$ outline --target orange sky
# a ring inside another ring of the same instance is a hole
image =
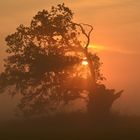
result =
[[[140,0],[89,0],[62,0],[51,0],[51,2],[46,0],[0,0],[0,17],[1,21],[0,32],[0,69],[2,72],[2,60],[5,55],[4,50],[5,46],[4,38],[9,34],[15,31],[16,28],[20,23],[28,25],[32,17],[40,10],[45,9],[49,9],[50,5],[55,5],[63,2],[67,5],[74,11],[75,15],[74,20],[78,22],[83,22],[88,23],[94,26],[94,31],[91,38],[92,42],[91,43],[97,46],[102,46],[102,49],[100,49],[99,54],[104,64],[103,67],[103,72],[107,79],[106,83],[110,87],[118,89],[116,90],[124,89],[125,91],[123,95],[115,105],[118,109],[125,112],[138,113],[140,114],[139,108],[140,106],[140,91],[139,87],[140,81],[140,61],[139,63],[140,55],[140,9],[139,11],[140,4]],[[11,104],[11,100],[4,95],[0,95],[0,112],[6,115],[11,108],[10,108],[14,101],[13,100]],[[4,113],[2,106],[8,106]]]

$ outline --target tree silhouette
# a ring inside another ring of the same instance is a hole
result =
[[[19,93],[21,96],[21,100],[18,106],[21,113],[25,116],[32,115],[47,114],[54,111],[58,110],[62,106],[66,105],[72,100],[79,98],[83,98],[88,101],[87,105],[89,112],[94,112],[100,114],[96,112],[109,112],[113,101],[119,97],[122,91],[116,94],[114,90],[105,89],[104,85],[100,85],[100,81],[104,79],[103,75],[100,72],[100,58],[95,54],[88,52],[88,48],[90,41],[90,35],[93,29],[92,25],[85,24],[81,24],[73,22],[73,14],[71,10],[63,4],[60,4],[55,7],[52,7],[50,11],[44,10],[37,13],[32,19],[29,27],[21,25],[17,28],[16,32],[6,37],[7,47],[8,45],[7,53],[9,54],[5,62],[5,70],[1,73],[0,78],[0,88],[1,92],[2,92],[8,89],[9,93],[13,96]],[[84,58],[86,58],[88,62],[88,66],[81,65],[81,63]],[[82,37],[85,37],[86,41],[86,45],[83,45]],[[89,31],[84,30],[84,26],[89,27]],[[83,96],[83,92],[87,92],[87,97]]]
[[[83,51],[87,59],[90,72],[90,82],[88,92],[89,90],[88,100],[89,98],[88,102],[87,107],[90,114],[96,116],[94,117],[100,118],[109,117],[107,116],[111,114],[111,108],[114,101],[120,97],[123,90],[120,91],[116,93],[114,89],[107,89],[105,86],[105,85],[98,83],[98,77],[99,76],[101,81],[102,80],[105,78],[101,76],[100,72],[100,68],[99,57],[98,60],[96,59],[91,58],[93,57],[88,50],[88,47],[90,43],[90,35],[93,29],[93,27],[91,25],[87,24],[81,24],[73,23],[78,26],[79,26],[84,36],[86,37],[87,41]],[[86,25],[86,26],[90,27],[90,31],[87,33],[83,27],[82,25]],[[97,74],[97,70],[98,72],[99,75],[98,75]]]

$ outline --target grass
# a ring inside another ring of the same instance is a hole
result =
[[[139,140],[140,138],[140,117],[132,116],[125,116],[113,115],[106,118],[98,119],[100,118],[94,118],[86,114],[76,113],[78,114],[60,114],[52,117],[42,118],[31,119],[21,120],[13,120],[5,122],[1,122],[0,129],[0,140]]]

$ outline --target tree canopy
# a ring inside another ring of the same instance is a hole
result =
[[[7,46],[8,46],[7,50],[8,56],[5,60],[5,65],[4,63],[5,70],[0,75],[0,89],[3,93],[7,88],[10,93],[13,96],[17,94],[21,94],[21,100],[18,106],[22,114],[25,115],[39,114],[43,113],[47,114],[58,109],[72,100],[79,98],[86,98],[82,96],[84,91],[91,92],[91,85],[93,77],[96,84],[103,80],[103,76],[100,72],[100,65],[101,67],[100,59],[97,55],[88,52],[88,46],[90,42],[90,34],[93,29],[91,25],[75,23],[73,20],[73,13],[68,7],[63,4],[60,4],[55,7],[52,7],[50,11],[46,10],[40,11],[33,17],[29,26],[20,25],[16,30],[16,32],[6,37]],[[88,62],[88,66],[83,66],[81,63],[86,56]],[[85,25],[92,29],[87,32],[84,28]],[[84,45],[82,38],[86,36],[86,45]]]

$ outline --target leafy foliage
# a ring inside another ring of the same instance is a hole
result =
[[[72,85],[66,83],[75,81],[78,86],[78,79],[81,79],[81,81],[88,81],[89,76],[85,76],[85,69],[86,69],[86,73],[88,73],[88,69],[81,65],[81,62],[84,57],[82,42],[78,38],[82,36],[82,33],[77,25],[72,22],[73,14],[71,10],[63,4],[60,4],[55,7],[52,7],[50,11],[44,10],[37,13],[33,18],[31,22],[29,27],[21,25],[17,28],[16,32],[8,36],[7,36],[6,40],[8,48],[7,50],[8,56],[5,62],[5,70],[0,76],[0,88],[2,92],[9,87],[10,94],[13,96],[19,92],[22,96],[21,101],[18,106],[23,115],[30,115],[35,114],[48,113],[51,111],[56,110],[61,106],[68,103],[70,101],[81,97],[81,92],[84,90],[88,90],[88,85],[84,89],[77,88]],[[89,54],[91,55],[96,67],[95,69],[97,81],[102,80],[102,76],[100,73],[100,64],[98,55]]]
[[[5,60],[5,70],[0,75],[0,91],[4,92],[7,88],[10,93],[12,97],[13,96],[20,92],[21,98],[19,105],[18,103],[19,110],[24,116],[35,115],[45,115],[51,112],[59,110],[63,106],[67,104],[71,101],[79,98],[83,98],[87,101],[87,107],[89,111],[101,116],[109,112],[113,102],[120,97],[122,91],[115,93],[115,89],[108,89],[100,83],[104,78],[100,71],[101,64],[100,59],[97,55],[88,52],[88,46],[90,42],[90,34],[93,28],[87,24],[80,24],[73,22],[73,14],[71,10],[63,4],[60,4],[55,7],[52,7],[50,11],[44,10],[39,12],[35,15],[31,21],[30,25],[28,27],[21,25],[17,28],[16,32],[8,36],[7,36],[6,40],[8,48],[7,50],[8,56]],[[82,36],[86,37],[87,41],[86,46],[83,46],[83,42],[81,40]],[[88,64],[87,66],[81,65],[82,60],[86,57]],[[82,25],[86,25],[92,29],[87,33]],[[86,93],[86,96],[83,94]]]

